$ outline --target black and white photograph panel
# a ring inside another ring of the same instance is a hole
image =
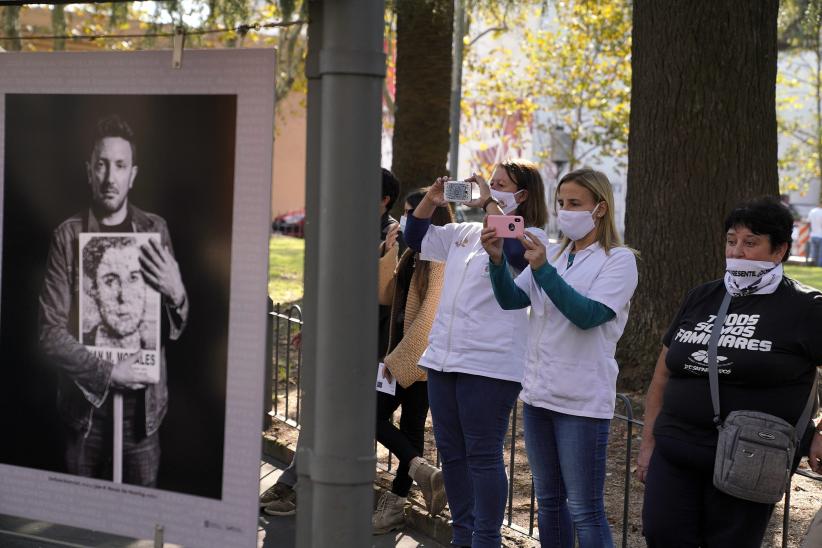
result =
[[[237,95],[5,94],[5,135],[0,306],[0,426],[7,437],[0,446],[0,463],[111,480],[115,456],[112,450],[113,404],[117,395],[123,399],[122,482],[221,500],[225,428],[232,215],[233,210]]]

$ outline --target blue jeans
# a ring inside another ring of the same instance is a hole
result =
[[[569,415],[525,404],[523,412],[527,455],[532,473],[538,506],[539,539],[542,547],[572,548],[574,542],[573,533],[576,528],[580,548],[613,548],[613,541],[604,508],[604,488],[606,453],[610,420]]]
[[[447,497],[451,511],[453,536],[452,545],[476,548],[498,548],[501,544],[500,528],[503,520],[508,487],[503,458],[503,441],[508,429],[509,417],[521,388],[521,383],[462,373],[444,373],[428,369],[429,400],[437,448],[440,453]]]
[[[816,266],[822,267],[822,237],[811,237],[810,242],[810,256],[812,260],[812,263]]]

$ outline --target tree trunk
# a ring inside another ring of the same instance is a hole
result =
[[[62,36],[66,34],[65,5],[54,5],[52,8],[52,31],[55,36]],[[55,38],[53,44],[54,51],[61,51],[65,50],[65,39]]]
[[[20,28],[20,6],[8,6],[3,9],[3,35],[9,38],[1,42],[2,47],[9,51],[21,51]]]
[[[647,387],[665,333],[688,289],[721,276],[724,270],[724,218],[737,202],[760,195],[778,193],[775,93],[778,0],[697,0],[693,1],[635,0],[633,9],[632,82],[626,227],[626,242],[640,251],[639,284],[632,305],[629,322],[618,352],[621,388]]]
[[[392,170],[401,182],[400,198],[393,211],[398,213],[402,207],[402,197],[411,190],[431,184],[435,178],[445,174],[449,142],[450,81],[452,64],[453,0],[398,0],[396,4],[397,16],[397,52],[395,121],[392,146],[393,153]]]

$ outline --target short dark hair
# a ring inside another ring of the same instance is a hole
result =
[[[122,119],[117,114],[113,114],[98,120],[91,147],[92,155],[98,145],[104,138],[111,137],[119,137],[129,142],[132,153],[132,165],[137,165],[137,149],[134,134],[129,124]]]
[[[724,228],[726,233],[732,227],[741,226],[747,228],[756,235],[768,235],[772,249],[786,242],[788,247],[782,259],[783,263],[789,258],[792,241],[793,217],[789,208],[778,199],[770,196],[763,196],[738,204],[729,214],[725,220]]]
[[[136,246],[138,242],[135,236],[100,236],[91,238],[83,248],[82,258],[84,273],[90,281],[91,285],[91,289],[96,289],[96,278],[98,269],[101,261],[106,251],[110,249],[124,249]]]
[[[400,182],[392,172],[386,168],[382,168],[382,191],[381,198],[389,197],[389,201],[386,205],[386,210],[390,212],[399,195],[400,191]]]
[[[425,196],[427,192],[427,188],[420,188],[412,191],[406,195],[405,200],[407,202],[411,205],[412,208],[416,208]]]

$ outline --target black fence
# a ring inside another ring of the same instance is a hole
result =
[[[269,313],[270,321],[271,352],[266,380],[266,393],[272,397],[264,403],[264,428],[272,418],[299,428],[300,419],[300,371],[302,357],[300,335],[303,323],[301,309],[295,305],[285,306],[278,304],[272,306]],[[620,472],[623,476],[622,489],[621,531],[613,531],[621,534],[621,547],[627,548],[629,540],[629,517],[632,500],[632,465],[634,457],[634,433],[643,426],[643,422],[634,417],[634,403],[626,394],[616,394],[617,411],[612,422],[611,440],[616,435],[625,439],[624,451],[621,457],[625,462]],[[520,533],[537,539],[537,530],[535,525],[536,505],[533,481],[531,481],[529,493],[523,495],[528,502],[527,523],[515,522],[515,500],[521,500],[515,489],[517,454],[524,456],[520,419],[521,403],[514,407],[505,444],[508,478],[508,497],[504,525]],[[790,521],[790,501],[791,489],[789,485],[784,501],[782,548],[788,547],[788,533]],[[378,466],[387,471],[393,471],[393,460],[390,454],[378,462]],[[799,469],[798,474],[818,481],[822,480],[822,476]],[[427,452],[435,455],[436,463],[440,463],[435,447],[429,447]],[[427,444],[433,444],[427,435]]]
[[[284,306],[279,303],[273,306],[269,302],[269,347],[270,351],[269,366],[265,380],[265,392],[268,396],[264,402],[264,428],[268,426],[270,420],[275,419],[299,428],[300,418],[301,390],[300,377],[302,357],[301,336],[303,322],[301,308],[296,305],[288,305]]]

